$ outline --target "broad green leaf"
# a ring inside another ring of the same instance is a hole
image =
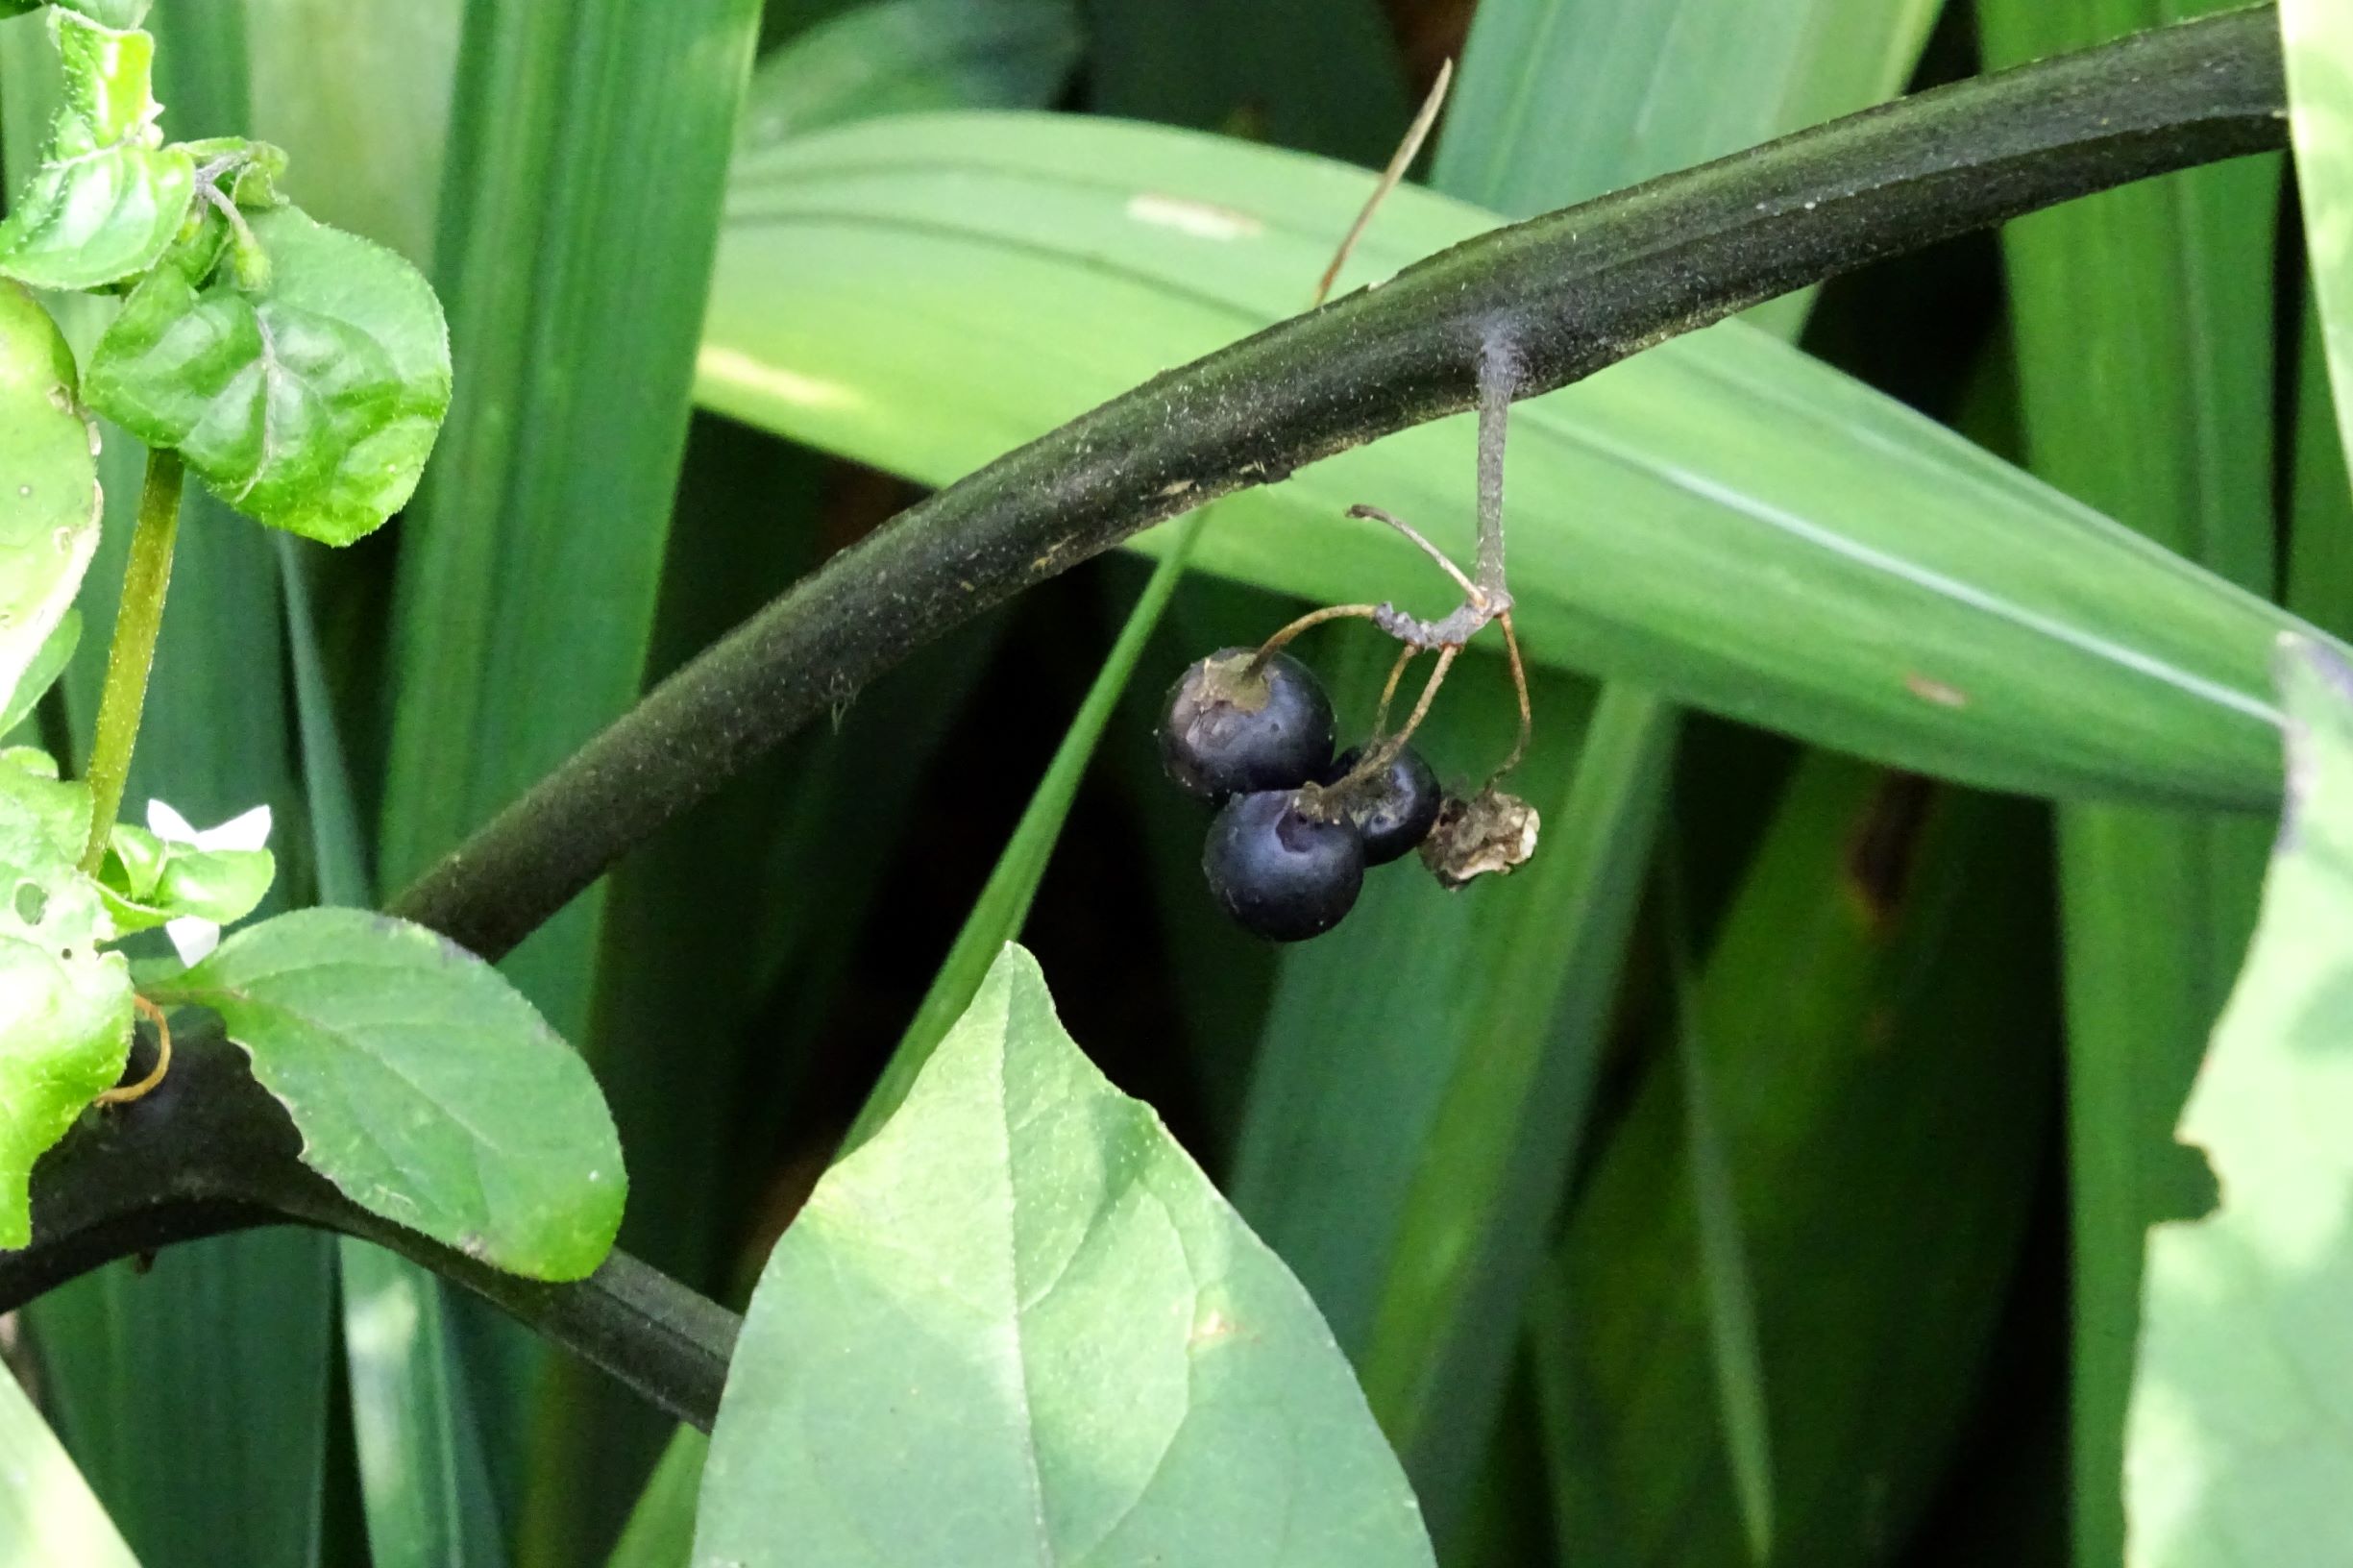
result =
[[[2217,1568],[2244,1563],[2325,1563],[2343,1559],[2347,1488],[2353,1485],[2353,1360],[2343,1329],[2342,1304],[2353,1285],[2353,1159],[2342,1131],[2353,1106],[2345,1045],[2353,1027],[2353,671],[2324,649],[2291,639],[2282,646],[2279,674],[2288,728],[2290,792],[2264,888],[2256,934],[2181,1120],[2180,1139],[2205,1152],[2219,1185],[2220,1206],[2203,1219],[2158,1224],[2149,1235],[2143,1323],[2124,1464],[2129,1568]]]
[[[91,804],[86,786],[59,781],[38,753],[0,753],[0,1248],[21,1248],[31,1241],[29,1177],[34,1161],[61,1139],[89,1103],[119,1077],[128,1055],[134,1006],[129,969],[121,955],[97,950],[110,929],[97,887],[79,871],[77,840],[87,834]]]
[[[2341,437],[2346,453],[2353,456],[2353,13],[2336,0],[2281,0],[2279,9],[2286,61],[2292,133],[2308,249],[2339,412]]]
[[[7,691],[5,733],[42,694],[72,646],[55,644],[100,538],[100,498],[96,468],[97,435],[77,405],[74,359],[53,321],[28,292],[13,283],[0,282],[0,689]],[[36,677],[37,666],[49,668],[48,677]]]
[[[2264,650],[2289,619],[2095,515],[1905,408],[1752,330],[1734,323],[1666,344],[1590,380],[1514,410],[1511,465],[1513,582],[1524,639],[1537,658],[1651,683],[1666,697],[1915,768],[2022,791],[2260,802],[2278,787]],[[1288,314],[1366,192],[1367,174],[1230,140],[1045,116],[959,115],[877,120],[803,138],[739,165],[700,367],[703,399],[744,419],[929,482],[944,482],[1163,369]],[[1339,514],[1373,498],[1460,552],[1470,544],[1471,424],[1459,419],[1401,433],[1237,499],[1239,510],[1206,542],[1198,565],[1324,601],[1381,600],[1428,574],[1409,545]],[[1360,249],[1355,279],[1368,279],[1492,225],[1487,214],[1409,187],[1397,192]]]
[[[1033,106],[1049,100],[1077,62],[1082,43],[1075,0],[876,0],[819,25],[759,63],[745,103],[741,148],[749,152],[837,122],[927,110]]]
[[[1238,1219],[1147,1108],[1114,1090],[1064,1033],[1034,959],[1010,945],[890,1123],[823,1178],[769,1260],[739,1345],[705,1468],[695,1560],[747,1565],[851,1560],[898,1568],[1044,1561],[1330,1564],[1360,1568],[1433,1562],[1412,1499],[1320,1316],[1297,1283]],[[910,1507],[909,1477],[923,1477],[923,1504]]]
[[[304,1159],[361,1206],[506,1270],[552,1281],[584,1278],[609,1251],[627,1185],[609,1115],[586,1068],[534,1010],[487,966],[423,928],[354,910],[321,909],[282,916],[229,937],[209,959],[153,988],[157,1001],[211,1008],[253,1059],[255,1076],[286,1106],[305,1140]]]
[[[2265,156],[2148,181],[2022,219],[2002,231],[2027,457],[2036,475],[2216,574],[2258,594],[2274,593],[2273,284],[2280,160]],[[2085,801],[2061,813],[2059,831],[2068,1066],[2073,1392],[2072,1517],[2076,1568],[2114,1568],[2124,1525],[2120,1478],[2145,1227],[2152,1220],[2197,1211],[2203,1179],[2177,1158],[2171,1129],[2252,921],[2266,842],[2264,821]],[[1978,16],[1990,61],[2006,64],[2085,46],[2233,0],[1978,0]]]
[[[10,1568],[137,1568],[137,1563],[78,1469],[12,1373],[0,1370],[0,1543],[5,1543]]]
[[[59,9],[50,17],[51,32],[63,61],[63,100],[44,159],[0,227],[0,273],[37,287],[64,290],[90,289],[135,276],[155,264],[177,235],[196,192],[196,166],[186,150],[163,145],[152,86],[154,39],[143,32],[118,32]]]
[[[43,697],[57,681],[79,645],[82,624],[80,613],[69,603],[65,613],[46,638],[6,697],[0,698],[0,742],[29,719]]]
[[[101,339],[85,381],[92,406],[154,446],[176,448],[223,500],[261,522],[334,545],[348,544],[382,524],[413,492],[450,400],[452,376],[447,329],[429,282],[404,260],[375,243],[322,226],[291,207],[252,215],[249,226],[269,262],[265,279],[242,281],[233,267],[208,282],[165,265],[141,283]]]
[[[897,1108],[933,1051],[966,1012],[1008,943],[1017,940],[1094,751],[1181,577],[1199,535],[1214,511],[1211,507],[1177,525],[1178,538],[1146,583],[994,867],[883,1072],[843,1141],[844,1152],[855,1149],[881,1127]]]

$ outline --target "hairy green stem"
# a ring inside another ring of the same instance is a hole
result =
[[[108,665],[86,779],[95,800],[90,833],[82,861],[83,871],[95,877],[103,868],[109,838],[118,815],[140,723],[172,568],[184,470],[178,453],[156,449],[148,459]]]
[[[2268,6],[2162,29],[2103,47],[1935,90],[1468,241],[1362,290],[1154,380],[944,489],[838,556],[677,673],[404,892],[391,908],[490,958],[503,954],[635,846],[771,747],[953,625],[1168,517],[1386,434],[1474,406],[1481,364],[1499,349],[1512,355],[1515,398],[1556,390],[1669,337],[1851,269],[2032,210],[2160,173],[2283,145],[2285,89],[2276,12]]]

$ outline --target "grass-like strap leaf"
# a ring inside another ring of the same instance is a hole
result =
[[[828,124],[919,110],[1038,104],[1048,101],[1078,61],[1084,42],[1076,0],[876,0],[825,21],[760,62],[746,97],[740,152],[769,147]]]
[[[0,1542],[6,1542],[11,1568],[138,1568],[136,1561],[85,1479],[30,1397],[13,1376],[0,1376]]]
[[[627,1185],[613,1123],[586,1066],[492,968],[422,927],[355,910],[320,909],[281,916],[230,937],[210,958],[153,989],[159,1002],[212,1008],[252,1058],[256,1078],[286,1106],[305,1140],[304,1159],[362,1207],[510,1271],[553,1281],[585,1277],[611,1248]]]
[[[208,282],[165,265],[141,283],[97,346],[85,383],[89,404],[152,445],[176,449],[226,502],[262,522],[333,545],[348,544],[383,523],[412,494],[450,402],[452,370],[447,327],[429,282],[406,261],[380,245],[319,224],[290,206],[252,216],[250,228],[267,260],[265,277],[250,281],[229,266]]]
[[[2336,393],[2341,433],[2346,451],[2353,454],[2353,12],[2337,0],[2281,0],[2280,10],[2297,177],[2314,285]]]
[[[2353,1294],[2353,1060],[2346,1051],[2353,1035],[2353,670],[2316,645],[2285,642],[2278,674],[2288,714],[2290,796],[2266,882],[2258,928],[2180,1125],[2181,1139],[2205,1150],[2219,1183],[2220,1206],[2204,1219],[2159,1224],[2149,1237],[2138,1369],[2128,1424],[2125,1476],[2129,1568],[2220,1568],[2227,1564],[2344,1561],[2347,1486],[2353,1485],[2353,1342],[2344,1334],[2344,1304]]]
[[[64,620],[101,535],[93,430],[76,406],[76,375],[70,351],[49,316],[21,286],[0,282],[0,697],[6,697],[7,719],[0,731],[12,727],[49,683],[27,678],[57,652],[50,642]]]
[[[171,243],[188,211],[196,187],[195,164],[185,149],[162,146],[152,85],[154,39],[143,32],[119,32],[61,9],[51,14],[50,27],[63,64],[63,97],[50,149],[0,229],[0,273],[43,289],[90,289],[135,276],[155,264]]]
[[[69,1129],[80,1113],[119,1076],[127,1055],[134,1004],[129,971],[122,956],[95,950],[107,921],[97,888],[76,867],[91,808],[87,788],[57,781],[37,752],[0,753],[0,1247],[24,1247],[30,1240],[29,1178],[33,1163]]]
[[[822,1180],[769,1262],[740,1341],[705,1472],[695,1560],[750,1565],[850,1561],[894,1567],[1069,1562],[1372,1568],[1434,1561],[1415,1504],[1328,1330],[1301,1286],[1228,1206],[1147,1108],[1113,1090],[1063,1031],[1036,961],[1010,944],[892,1121]]]
[[[2262,804],[2278,788],[2267,650],[2289,618],[2095,514],[1900,404],[1765,334],[1733,323],[1679,338],[1513,411],[1507,501],[1517,626],[1533,659],[1639,681],[1672,699],[1922,771],[2022,792]],[[698,380],[705,403],[769,429],[932,483],[945,483],[1159,372],[1288,316],[1365,195],[1370,173],[1226,138],[1055,115],[911,115],[835,128],[738,161]],[[1462,555],[1471,544],[1472,424],[1464,418],[1410,429],[1235,498],[1196,565],[1326,603],[1435,596],[1427,563],[1403,540],[1341,516],[1351,502],[1377,501]],[[1494,227],[1492,214],[1409,185],[1393,193],[1341,282],[1345,289]]]

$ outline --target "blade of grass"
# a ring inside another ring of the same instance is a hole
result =
[[[466,0],[403,0],[397,5],[355,8],[335,0],[244,0],[250,18],[255,134],[286,149],[291,160],[283,184],[289,195],[320,220],[378,239],[428,270],[431,267],[454,73]]]
[[[2297,613],[2336,635],[2353,634],[2353,490],[2330,381],[2330,370],[2316,303],[2307,301],[2298,355],[2296,402],[2291,435],[2293,445],[2291,483],[2287,600]]]
[[[1757,1306],[1746,1256],[1736,1193],[1719,1124],[1700,1014],[1699,981],[1689,950],[1688,922],[1679,859],[1671,844],[1661,862],[1662,916],[1672,993],[1675,1071],[1681,1086],[1686,1165],[1722,1433],[1751,1563],[1770,1561],[1774,1543],[1774,1484],[1766,1393],[1757,1325]]]
[[[131,1541],[150,1559],[195,1564],[307,1565],[316,1559],[328,1411],[331,1253],[326,1237],[291,1230],[219,1238],[168,1250],[145,1275],[111,1266],[44,1297],[28,1311],[66,1435]],[[202,825],[267,802],[279,825],[280,883],[262,912],[285,908],[308,883],[302,801],[289,752],[275,564],[260,528],[192,487],[128,796],[135,819],[150,796],[162,796]],[[178,137],[247,132],[244,7],[226,0],[199,11],[170,7],[149,19],[158,37],[158,86]],[[107,432],[108,539],[83,591],[86,642],[63,685],[70,731],[86,738],[93,722],[141,455],[135,441]],[[11,40],[46,49],[37,29]],[[187,1433],[218,1434],[191,1445]]]
[[[493,1568],[505,1558],[468,1390],[445,1326],[445,1300],[437,1277],[368,1242],[343,1237],[337,1243],[343,1333],[356,1459],[370,1555],[376,1568]],[[306,585],[303,548],[282,534],[276,541],[283,589],[294,694],[321,903],[362,908],[373,906],[360,815],[354,799]]]
[[[1097,745],[1187,566],[1213,506],[1173,525],[1177,534],[1138,599],[951,948],[875,1087],[844,1139],[838,1159],[864,1143],[896,1109],[933,1050],[965,1011],[1006,944],[1017,939]]]
[[[137,1562],[87,1483],[12,1374],[0,1367],[0,1535],[11,1568],[137,1568]]]
[[[987,659],[995,632],[986,628],[915,663],[862,698],[829,733],[781,748],[617,871],[604,924],[590,1047],[637,1171],[623,1244],[714,1294],[733,1292],[742,1265],[731,1250],[753,1219],[750,1196],[773,1180],[772,1160],[870,907],[912,819],[906,805]],[[974,8],[930,0],[883,0],[817,26],[760,61],[748,93],[742,136],[766,146],[814,122],[860,118],[931,102],[1035,102],[1057,89],[1078,46],[1071,0],[1000,0]],[[694,425],[649,663],[650,679],[665,674],[821,560],[828,537],[863,526],[859,486],[828,485],[822,458],[708,415]],[[556,1401],[599,1439],[573,1479],[582,1492],[615,1503],[633,1494],[661,1430],[639,1405],[594,1375],[558,1367]],[[748,870],[715,887],[708,869],[724,863]],[[782,1051],[769,1017],[792,1020]],[[757,514],[761,526],[748,541],[742,519]],[[596,1520],[590,1538],[620,1520]]]
[[[2353,454],[2353,15],[2333,0],[2282,0],[2280,15],[2287,69],[2292,141],[2313,278],[2331,377],[2337,395],[2341,442]]]
[[[2274,594],[2272,449],[2273,249],[2280,160],[2267,157],[2146,183],[2023,220],[2003,231],[2030,464],[2040,477],[2243,587]],[[2270,830],[2267,822],[2089,805],[2063,814],[2060,834],[2066,965],[2075,1337],[2072,1477],[2076,1562],[2111,1566],[2122,1551],[2121,1464],[2145,1228],[2154,1219],[2199,1211],[2210,1196],[2202,1170],[2172,1140],[2178,1113],[2250,931]],[[2056,8],[2034,0],[1978,0],[1985,49],[1997,65],[2102,39],[2218,6],[2125,0]]]
[[[450,311],[459,390],[437,454],[403,527],[393,642],[399,695],[380,829],[380,872],[403,881],[631,702],[642,683],[671,505],[684,446],[692,361],[723,184],[759,15],[756,0],[685,0],[653,7],[614,0],[480,0],[468,10],[434,263]],[[586,1037],[602,894],[593,891],[508,961],[510,975],[569,1040]],[[481,1407],[494,1482],[515,1485],[543,1359],[524,1335],[466,1313],[471,1346],[485,1357]],[[575,1495],[560,1481],[574,1444],[594,1438],[551,1410],[536,1416],[543,1447],[527,1511],[507,1510],[528,1542],[520,1559],[574,1561]]]
[[[895,1109],[932,1050],[965,1009],[1004,944],[1017,937],[1098,744],[1185,571],[1186,557],[1215,508],[1209,508],[1174,526],[1183,536],[1156,568],[1136,601],[967,919],[877,1084],[843,1141],[838,1159],[865,1141]],[[707,1440],[690,1429],[679,1429],[650,1481],[611,1558],[614,1568],[653,1568],[657,1564],[682,1563],[692,1539],[697,1482]]]
[[[693,1538],[702,1470],[709,1447],[709,1437],[693,1428],[681,1427],[649,1481],[634,1512],[607,1562],[607,1568],[685,1568],[691,1559]]]
[[[2024,1221],[2050,1092],[2041,876],[2018,845],[2036,837],[2029,809],[1815,754],[1802,763],[1721,926],[1700,979],[1697,1041],[1729,1190],[1738,1195],[1773,1468],[1774,1561],[1848,1568],[1887,1561],[1940,1480],[1978,1387]],[[1727,1445],[1702,1438],[1725,1420],[1712,1339],[1737,1317],[1710,1309],[1706,1228],[1694,1192],[1688,1081],[1672,1043],[1643,1063],[1630,1103],[1575,1202],[1551,1281],[1532,1308],[1563,1561],[1700,1567],[1744,1560],[1752,1538]]]

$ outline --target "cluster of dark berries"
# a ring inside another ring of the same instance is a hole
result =
[[[1246,929],[1275,941],[1296,941],[1319,935],[1338,923],[1358,898],[1366,868],[1401,859],[1421,845],[1439,817],[1443,796],[1431,767],[1409,745],[1386,746],[1387,758],[1360,772],[1363,747],[1334,755],[1336,716],[1314,672],[1286,653],[1229,648],[1189,667],[1170,692],[1159,738],[1168,774],[1188,792],[1219,807],[1208,832],[1203,866],[1211,890],[1229,915]]]

